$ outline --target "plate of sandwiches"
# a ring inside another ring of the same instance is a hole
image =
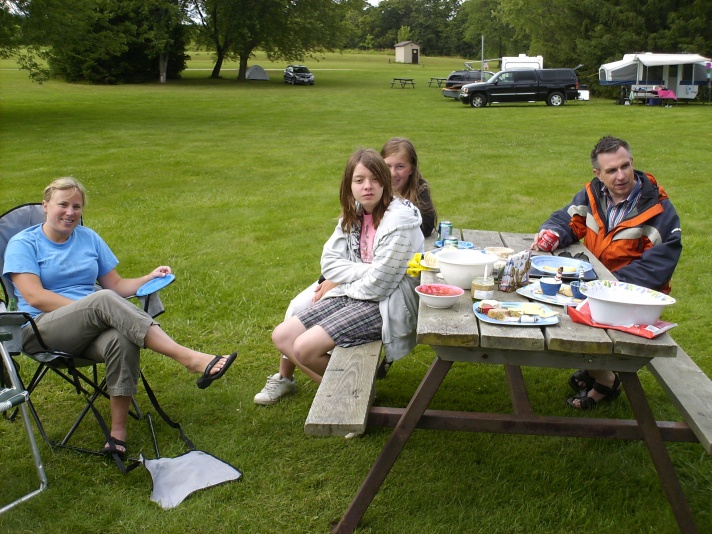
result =
[[[480,321],[492,324],[512,326],[545,326],[558,324],[559,320],[558,313],[554,311],[546,305],[538,302],[501,302],[494,300],[483,300],[473,304],[473,309],[476,316]]]

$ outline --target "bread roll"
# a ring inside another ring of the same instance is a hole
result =
[[[430,252],[426,252],[423,260],[426,266],[430,267],[431,268],[439,268],[439,262],[436,256],[436,255],[429,251]]]
[[[489,310],[487,314],[488,317],[497,320],[505,320],[505,318],[509,316],[509,312],[507,309],[499,307],[501,308],[494,308]]]

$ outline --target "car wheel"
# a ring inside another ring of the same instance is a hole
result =
[[[553,92],[547,96],[547,105],[552,106],[562,106],[565,102],[565,98],[563,94],[559,92]]]
[[[296,80],[293,78],[292,78],[290,83],[292,84],[290,85],[294,85],[296,84]]]
[[[476,94],[471,97],[470,102],[470,106],[474,108],[478,108],[485,107],[487,103],[487,100],[485,96],[480,94]]]

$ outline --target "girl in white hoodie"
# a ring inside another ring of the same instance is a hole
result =
[[[288,357],[292,365],[297,367],[318,384],[329,362],[329,351],[337,345],[347,347],[383,339],[387,358],[392,361],[405,355],[414,347],[418,302],[414,289],[419,281],[406,276],[407,263],[415,253],[423,251],[424,241],[420,226],[422,221],[418,209],[409,201],[393,196],[390,170],[379,154],[371,149],[362,149],[355,152],[348,161],[343,174],[340,194],[342,213],[334,232],[324,246],[321,262],[321,271],[326,279],[338,284],[314,305],[286,320],[275,328],[272,338],[277,349]],[[283,395],[295,391],[294,378],[281,366],[282,374],[270,378],[280,383],[274,403]]]

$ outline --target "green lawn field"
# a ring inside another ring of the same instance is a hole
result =
[[[315,86],[289,86],[282,83],[283,63],[272,63],[260,54],[251,62],[266,68],[270,81],[237,83],[235,64],[227,64],[220,80],[208,80],[212,63],[207,52],[195,53],[182,79],[164,84],[96,86],[53,81],[37,86],[7,60],[0,63],[0,214],[20,203],[40,201],[43,187],[56,177],[74,175],[86,185],[90,194],[83,221],[102,235],[120,259],[119,272],[127,277],[143,275],[162,263],[171,265],[178,280],[161,294],[168,309],[160,323],[178,341],[212,353],[240,352],[240,358],[225,377],[203,392],[178,364],[151,352],[143,354],[143,367],[168,412],[181,421],[196,445],[244,471],[243,480],[199,492],[168,512],[150,501],[151,478],[143,468],[123,477],[108,461],[40,446],[50,483],[47,492],[0,517],[0,532],[172,532],[325,533],[339,519],[392,431],[374,428],[358,439],[309,437],[302,429],[316,387],[299,373],[297,394],[270,408],[258,407],[251,402],[279,361],[269,337],[292,297],[318,277],[320,252],[339,215],[338,189],[346,159],[358,146],[379,148],[390,136],[408,136],[418,149],[423,175],[429,180],[439,216],[458,227],[533,233],[552,211],[565,205],[592,175],[588,154],[601,135],[613,134],[631,142],[636,168],[652,173],[666,189],[682,220],[684,251],[671,285],[676,302],[662,317],[679,325],[670,333],[707,374],[712,376],[709,272],[712,259],[712,190],[708,184],[712,160],[712,104],[692,103],[670,107],[622,106],[602,97],[550,109],[544,103],[500,105],[475,110],[443,96],[426,82],[462,67],[462,59],[421,57],[422,65],[395,64],[392,55],[369,53],[327,54],[304,62],[316,74]],[[466,533],[677,532],[676,523],[643,443],[416,431],[366,514],[359,533]],[[432,407],[511,412],[501,367],[456,364]],[[669,450],[701,532],[712,532],[712,462],[698,444],[669,444]],[[4,503],[34,487],[34,474],[20,424],[0,420],[0,498]],[[379,405],[405,406],[433,359],[434,351],[420,345],[377,384]],[[523,369],[536,412],[571,416],[565,402],[569,370]],[[34,400],[55,436],[69,425],[80,402],[54,378]],[[639,373],[658,418],[680,419],[652,376],[645,370]],[[129,423],[129,452],[151,454],[150,439],[143,423]],[[183,453],[175,433],[159,423],[159,441],[164,457]],[[598,409],[598,416],[631,418],[626,395]],[[85,445],[99,449],[104,439],[89,425],[78,432]],[[390,88],[392,77],[414,77],[416,89]],[[20,358],[24,378],[31,374],[31,361]]]

